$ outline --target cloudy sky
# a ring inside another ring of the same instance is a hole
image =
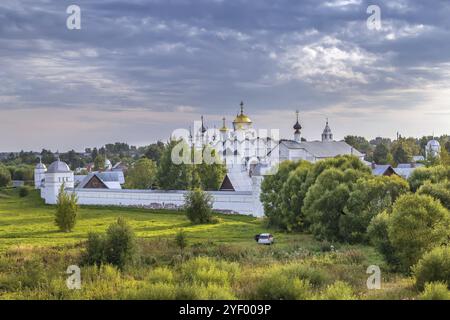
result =
[[[9,151],[47,148],[63,150],[73,149],[82,150],[87,146],[100,146],[109,142],[121,141],[140,145],[167,138],[176,128],[186,128],[203,114],[209,126],[220,125],[223,115],[230,123],[239,109],[239,102],[243,100],[256,128],[280,129],[282,136],[291,137],[296,108],[300,110],[303,135],[309,140],[319,139],[327,116],[336,139],[341,139],[348,134],[394,137],[397,131],[408,136],[450,134],[450,0],[392,0],[388,1],[342,0],[319,1],[315,0],[57,0],[0,0],[0,151]],[[66,28],[67,6],[75,4],[81,8],[81,30],[70,30]],[[369,16],[367,9],[373,3],[381,8],[381,30],[369,30],[366,23]]]

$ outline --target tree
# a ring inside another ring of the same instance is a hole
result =
[[[191,149],[185,142],[178,140],[172,140],[166,144],[159,163],[158,170],[158,185],[165,190],[185,190],[190,188],[192,173],[192,164],[181,163],[177,164],[172,159],[172,152],[176,146],[181,146],[182,154],[179,155],[186,158],[187,162],[190,162],[191,158]]]
[[[450,247],[436,247],[430,252],[425,253],[423,257],[419,261],[413,268],[414,277],[416,281],[416,286],[422,291],[426,283],[433,282],[442,282],[446,284],[448,289],[450,289]]]
[[[177,233],[175,239],[176,244],[179,249],[182,254],[184,250],[187,246],[188,244],[187,236],[183,229],[180,229]]]
[[[411,266],[418,262],[418,261],[423,254],[437,246],[448,243],[450,238],[450,212],[442,206],[440,202],[427,195],[407,194],[399,197],[393,206],[392,213],[388,220],[388,237],[399,259],[401,266],[404,271],[408,271]]]
[[[357,136],[349,135],[344,137],[344,141],[351,146],[357,150],[367,155],[365,156],[371,158],[372,156],[372,147],[367,139],[361,136]]]
[[[157,167],[154,161],[148,159],[144,157],[138,160],[128,171],[126,185],[127,188],[134,189],[150,189],[156,184],[157,180]]]
[[[99,154],[95,157],[94,162],[94,170],[97,171],[101,171],[105,170],[105,163],[106,159],[103,155]]]
[[[2,164],[0,164],[0,187],[4,187],[9,185],[11,181],[11,174],[9,170]]]
[[[413,171],[408,179],[410,186],[412,191],[416,191],[424,184],[428,181],[432,183],[436,183],[443,182],[450,180],[450,166],[436,165],[438,166],[426,167],[422,167],[417,169]]]
[[[389,211],[392,205],[399,196],[409,191],[409,186],[407,182],[401,178],[396,176],[386,177],[388,176],[371,176],[358,179],[350,194],[347,202],[343,211],[344,215],[340,217],[339,225],[340,237],[342,240],[354,243],[366,242],[368,240],[367,235],[367,228],[374,217],[385,210]]]
[[[194,164],[193,168],[191,184],[191,188],[199,187],[203,190],[209,190],[214,191],[219,189],[221,184],[222,183],[226,173],[226,166],[222,162],[216,153],[216,151],[210,147],[203,148],[202,157],[203,161],[199,164]],[[209,152],[209,159],[203,159],[203,156],[208,155]]]
[[[388,227],[390,215],[387,211],[383,211],[372,219],[367,229],[368,237],[370,239],[370,243],[382,254],[387,262],[394,268],[398,268],[399,264],[399,260],[396,254],[395,248],[393,247],[388,235]]]
[[[160,141],[159,141],[156,143],[152,144],[147,147],[145,153],[145,157],[149,158],[149,159],[154,161],[154,162],[158,163],[164,151],[164,143]]]
[[[387,146],[385,144],[381,143],[380,142],[375,148],[373,155],[373,159],[376,164],[382,164],[380,165],[387,164],[388,164],[388,160],[389,150]]]
[[[119,217],[116,223],[111,224],[106,232],[105,251],[106,261],[122,269],[127,265],[133,263],[137,255],[137,244],[135,235],[133,230],[123,217]]]
[[[77,217],[78,211],[77,197],[75,193],[67,194],[64,189],[64,183],[60,188],[59,193],[57,199],[56,210],[55,223],[61,231],[66,232],[71,232],[75,226]]]
[[[294,170],[290,172],[287,179],[279,193],[281,210],[280,210],[278,219],[280,220],[279,227],[280,227],[289,231],[298,230],[298,231],[305,230],[307,226],[302,210],[303,205],[307,190],[303,186],[305,182],[312,165],[310,162],[305,161],[301,161]]]
[[[394,160],[396,164],[403,163],[407,163],[411,162],[412,158],[412,155],[407,152],[402,143],[397,143],[393,145],[392,150],[392,155]]]
[[[309,224],[309,228],[316,238],[332,241],[336,241],[341,240],[340,224],[340,220],[343,215],[343,211],[352,190],[354,183],[361,177],[365,175],[365,172],[352,169],[343,170],[335,168],[329,168],[321,173],[314,184],[309,189],[304,200],[304,204],[302,210]]]
[[[450,181],[447,181],[443,182],[434,184],[430,182],[426,182],[425,184],[421,186],[417,192],[419,194],[427,195],[431,196],[435,199],[439,200],[443,206],[449,210],[450,210]]]
[[[205,192],[197,188],[185,194],[185,207],[186,215],[192,223],[197,224],[210,223],[212,220],[212,209],[213,203],[212,196],[208,193]]]
[[[269,225],[272,226],[287,229],[286,223],[282,217],[282,207],[281,190],[291,171],[292,171],[300,164],[290,161],[284,161],[279,165],[278,169],[274,174],[266,176],[261,185],[261,192],[260,199],[263,205],[265,214]]]
[[[445,148],[441,148],[441,150],[439,154],[438,161],[439,164],[445,166],[450,167],[450,152]]]

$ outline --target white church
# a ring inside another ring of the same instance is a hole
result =
[[[343,141],[335,141],[329,125],[327,121],[319,141],[307,141],[301,138],[301,127],[298,111],[294,126],[292,139],[280,139],[276,136],[271,136],[267,134],[259,135],[253,127],[253,122],[244,112],[244,104],[241,103],[239,112],[232,123],[232,128],[228,128],[224,117],[222,127],[218,130],[209,130],[205,128],[202,117],[201,127],[188,137],[188,143],[195,147],[200,148],[207,144],[214,148],[227,167],[227,172],[220,190],[210,192],[214,200],[213,209],[225,213],[237,213],[263,217],[264,211],[260,199],[260,187],[265,175],[270,174],[279,163],[286,160],[304,160],[312,162],[341,155],[353,155],[363,160],[364,155]],[[55,204],[60,189],[63,184],[67,193],[76,193],[80,205],[108,205],[145,207],[159,209],[163,208],[172,209],[181,208],[184,204],[185,190],[130,190],[122,189],[125,179],[122,171],[114,169],[108,159],[105,164],[106,170],[102,172],[94,172],[87,175],[75,175],[66,163],[59,159],[47,167],[40,162],[35,166],[35,187],[41,191],[41,196],[47,204]]]

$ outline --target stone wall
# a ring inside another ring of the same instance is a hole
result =
[[[67,189],[67,193],[75,192],[78,197],[78,201],[80,205],[106,205],[140,207],[159,209],[174,209],[181,208],[184,204],[184,196],[187,191],[173,191],[151,190],[123,190],[101,189]],[[237,213],[256,216],[263,216],[262,207],[259,198],[259,191],[257,196],[252,192],[216,191],[210,193],[214,198],[213,209],[225,213]]]

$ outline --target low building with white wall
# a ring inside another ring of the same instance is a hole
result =
[[[180,209],[184,206],[185,200],[185,196],[188,191],[180,190],[131,190],[116,188],[111,188],[106,184],[101,188],[85,188],[83,183],[78,187],[74,186],[75,177],[73,171],[70,170],[66,163],[59,160],[51,164],[45,173],[43,183],[39,184],[41,175],[34,175],[37,177],[36,184],[41,191],[41,196],[45,201],[46,204],[56,204],[58,195],[61,187],[63,184],[67,193],[76,193],[80,205],[120,206],[129,207],[144,207],[154,209]],[[236,213],[260,217],[264,215],[262,204],[259,199],[262,177],[253,176],[251,180],[252,184],[250,190],[246,191],[216,191],[208,192],[212,195],[213,201],[213,209],[220,212],[227,213]],[[96,175],[92,175],[96,177],[101,177],[101,174]],[[36,167],[35,171],[40,169]]]

